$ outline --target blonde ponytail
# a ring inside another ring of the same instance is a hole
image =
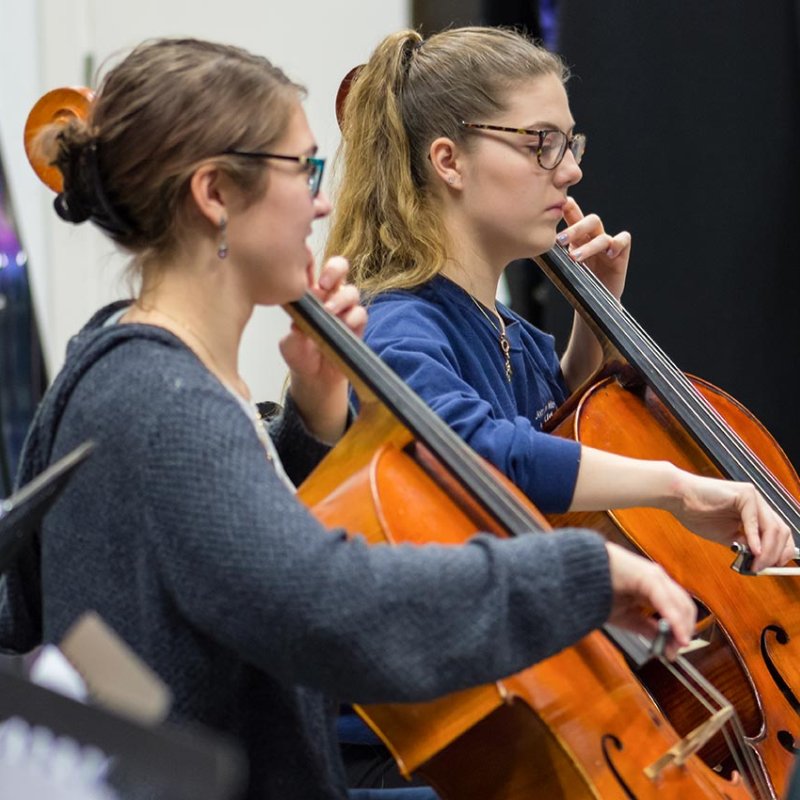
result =
[[[565,81],[566,69],[559,58],[515,31],[497,28],[470,27],[448,30],[423,41],[418,32],[409,29],[384,38],[354,80],[343,109],[342,142],[337,159],[338,188],[334,191],[334,212],[327,249],[328,254],[343,254],[351,262],[351,278],[367,296],[385,291],[421,285],[442,270],[447,257],[448,241],[436,196],[431,190],[427,150],[433,140],[443,135],[466,146],[461,121],[488,118],[503,110],[508,91],[525,80],[553,73]]]

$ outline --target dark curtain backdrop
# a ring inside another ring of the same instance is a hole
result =
[[[632,265],[624,303],[683,370],[700,375],[726,389],[755,413],[783,446],[796,466],[800,464],[800,426],[797,416],[800,361],[800,117],[798,76],[798,4],[792,0],[734,3],[729,0],[672,0],[664,4],[635,0],[561,0],[561,51],[576,74],[569,85],[573,114],[589,138],[582,183],[572,192],[584,209],[597,209],[609,230],[629,229],[634,237]],[[564,337],[570,313],[549,290],[544,324]]]
[[[541,31],[539,3],[514,0],[414,0],[414,21],[426,34],[452,24],[515,24],[549,40],[557,33],[557,45],[575,73],[568,90],[578,125],[589,137],[583,180],[572,192],[584,208],[600,212],[609,230],[630,229],[634,238],[632,265],[625,297],[627,307],[682,369],[713,381],[751,409],[775,436],[795,465],[800,465],[800,425],[797,421],[800,357],[800,78],[798,0],[744,0],[674,0],[659,3],[634,0],[546,0],[540,10],[558,9],[557,29]],[[566,342],[571,311],[554,289],[531,273],[530,265],[515,264],[508,272],[513,307]]]

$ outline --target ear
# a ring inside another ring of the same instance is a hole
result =
[[[435,175],[449,187],[456,189],[461,188],[462,178],[462,152],[458,145],[451,139],[446,137],[439,137],[432,142],[429,149],[429,158]]]
[[[229,208],[230,194],[227,190],[229,183],[217,165],[210,163],[205,163],[196,169],[190,180],[190,194],[200,214],[210,222],[216,229],[220,224],[221,220],[229,218]]]

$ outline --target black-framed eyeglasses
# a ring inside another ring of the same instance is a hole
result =
[[[308,187],[313,199],[317,196],[320,189],[326,159],[301,155],[295,156],[254,151],[246,151],[235,149],[227,149],[224,154],[252,158],[272,159],[296,162],[302,166],[308,177]]]
[[[568,149],[571,151],[576,163],[580,164],[586,149],[586,135],[578,133],[569,136],[559,129],[548,129],[538,130],[508,127],[481,123],[469,123],[462,121],[461,125],[466,128],[471,129],[485,130],[511,133],[538,137],[538,146],[536,150],[537,161],[542,168],[548,170],[553,170],[561,163]]]

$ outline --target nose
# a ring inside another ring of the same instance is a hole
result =
[[[558,166],[554,171],[554,183],[560,188],[567,188],[576,184],[582,179],[583,175],[582,171],[571,150],[567,149],[566,153]]]
[[[320,190],[317,195],[313,198],[314,210],[314,218],[316,219],[325,217],[329,215],[332,209],[331,203],[324,190]]]

